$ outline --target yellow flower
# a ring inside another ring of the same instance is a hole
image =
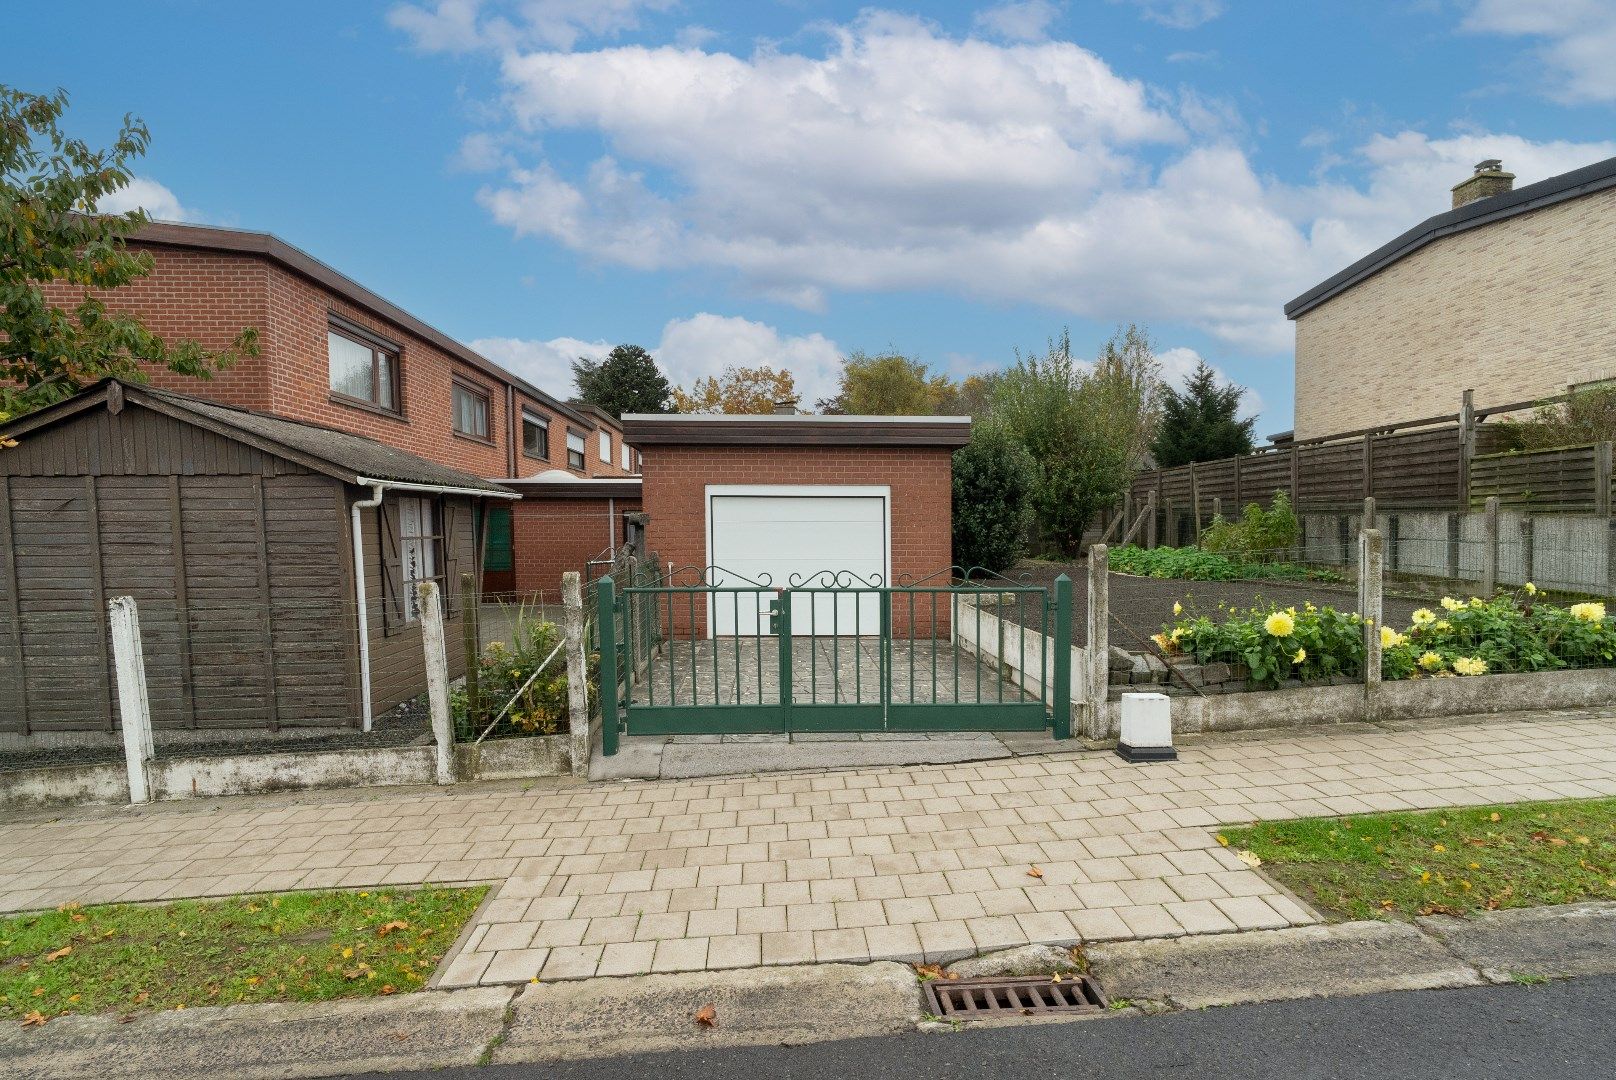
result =
[[[1305,648],[1298,648],[1291,661],[1295,664],[1301,664],[1306,660],[1307,656]]]
[[[1478,609],[1484,606],[1484,602],[1481,598],[1473,596],[1469,601],[1469,606],[1474,609]]]
[[[1454,611],[1464,606],[1460,601],[1450,597],[1444,596],[1440,601],[1440,606],[1444,609],[1450,611]]]
[[[1569,609],[1570,614],[1578,620],[1590,622],[1602,622],[1606,615],[1605,605],[1600,602],[1584,602],[1572,605]]]
[[[1307,601],[1304,605],[1304,610],[1310,613],[1318,610],[1312,601]]]
[[[1433,651],[1427,651],[1418,658],[1418,663],[1420,667],[1428,671],[1434,671],[1440,669],[1443,665],[1443,659],[1440,654]]]
[[[1289,637],[1294,631],[1294,618],[1286,612],[1277,611],[1270,614],[1264,622],[1264,628],[1267,634],[1276,637]]]
[[[1172,643],[1166,635],[1161,633],[1157,633],[1150,639],[1163,651],[1169,651]]]
[[[1446,631],[1451,629],[1451,623],[1446,619],[1436,621],[1433,628],[1439,631]]]
[[[1535,596],[1539,591],[1537,586],[1532,582],[1529,581],[1524,584],[1523,589],[1528,595]]]
[[[1380,637],[1382,648],[1394,648],[1404,643],[1406,639],[1402,634],[1390,627],[1382,626],[1380,632]]]
[[[1479,658],[1473,657],[1456,657],[1452,664],[1453,670],[1460,675],[1475,676],[1485,674],[1488,669],[1487,663]]]
[[[1176,616],[1181,615],[1183,611],[1182,604],[1176,600],[1173,605],[1173,614]]]
[[[1412,620],[1414,625],[1418,627],[1422,627],[1435,622],[1437,618],[1434,612],[1429,609],[1423,608],[1415,610],[1412,614]]]
[[[1183,628],[1179,627],[1175,627],[1168,636],[1170,641],[1175,645],[1179,643],[1183,634]]]

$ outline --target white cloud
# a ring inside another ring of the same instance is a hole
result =
[[[978,31],[1009,41],[1040,41],[1046,37],[1049,26],[1059,14],[1059,9],[1048,0],[1014,0],[976,12],[972,24]]]
[[[1196,350],[1181,346],[1166,349],[1157,354],[1163,381],[1176,390],[1183,391],[1188,379],[1196,370],[1203,358]],[[1243,387],[1244,391],[1238,415],[1243,419],[1259,415],[1265,409],[1265,403],[1259,393],[1251,387]],[[1225,385],[1234,385],[1235,381],[1220,368],[1210,364],[1218,383]]]
[[[808,404],[835,391],[842,353],[835,342],[818,333],[797,336],[780,333],[775,327],[748,319],[701,312],[687,318],[670,320],[663,328],[659,342],[649,350],[673,384],[688,387],[699,377],[719,375],[728,366],[784,368],[792,373],[803,400]],[[545,340],[491,337],[470,342],[472,348],[551,393],[564,398],[574,393],[571,364],[577,357],[603,358],[614,345],[607,342],[561,337]]]
[[[164,185],[152,179],[136,176],[128,184],[100,199],[96,205],[98,211],[111,214],[122,213],[143,208],[153,220],[183,222],[198,222],[204,219],[199,212],[182,205],[176,195]]]
[[[1616,6],[1608,0],[1535,0],[1526,4],[1515,0],[1474,0],[1461,26],[1471,32],[1543,39],[1536,56],[1550,70],[1550,93],[1569,102],[1616,102]]]
[[[1204,24],[1220,16],[1225,8],[1223,0],[1123,0],[1139,9],[1143,17],[1148,20],[1173,29],[1189,30]]]
[[[486,3],[482,0],[438,0],[429,4],[398,4],[388,12],[389,23],[409,36],[417,49],[426,52],[464,53],[482,49],[502,50],[534,46],[570,49],[585,37],[608,37],[639,28],[642,13],[667,11],[675,6],[678,0],[516,0],[506,3]]]
[[[1181,322],[1249,350],[1280,354],[1292,343],[1282,303],[1448,204],[1448,189],[1484,157],[1502,157],[1524,183],[1614,154],[1611,143],[1545,143],[1473,132],[1439,139],[1406,130],[1331,152],[1363,179],[1288,185],[1260,176],[1239,144],[1243,122],[1229,104],[1188,92],[1171,94],[1119,76],[1100,57],[1068,42],[1001,44],[976,38],[949,38],[928,22],[869,11],[848,25],[829,27],[830,48],[819,54],[764,47],[747,57],[676,47],[512,52],[502,58],[510,150],[535,155],[548,131],[581,132],[601,139],[605,152],[582,168],[531,157],[532,164],[508,167],[478,196],[495,219],[517,233],[553,241],[598,262],[645,270],[715,270],[732,275],[750,293],[820,311],[837,292],[937,290],[978,300],[1033,304],[1100,321]]]

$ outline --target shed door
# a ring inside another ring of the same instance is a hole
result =
[[[768,581],[776,588],[791,588],[793,577],[809,590],[792,595],[792,635],[878,634],[880,626],[880,593],[860,584],[888,585],[889,490],[827,486],[783,489],[708,489],[709,550],[715,585],[733,587]],[[720,593],[713,600],[713,625],[718,635],[768,633],[767,610],[774,597],[768,593],[751,597]],[[840,589],[825,582],[826,572],[842,576]]]

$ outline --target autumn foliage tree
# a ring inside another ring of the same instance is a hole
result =
[[[151,254],[127,249],[125,240],[149,220],[144,210],[113,214],[97,212],[97,205],[133,180],[132,163],[146,152],[150,136],[143,122],[127,116],[111,148],[97,149],[62,132],[61,121],[69,99],[62,91],[43,97],[0,85],[0,418],[20,415],[68,397],[106,376],[144,382],[148,366],[205,379],[241,356],[257,354],[257,331],[243,328],[226,349],[214,352],[191,340],[167,341],[147,329],[139,318],[110,309],[105,293],[153,272]]]
[[[733,366],[725,367],[719,376],[698,377],[689,389],[677,388],[673,391],[673,411],[680,413],[732,414],[772,414],[776,402],[797,400],[794,377],[786,369],[776,370],[766,365],[752,368]]]

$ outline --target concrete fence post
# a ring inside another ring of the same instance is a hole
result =
[[[580,573],[569,570],[562,575],[562,593],[564,604],[563,626],[566,656],[572,771],[574,775],[587,776],[592,743],[587,695],[587,670],[584,625],[585,621]]]
[[[454,735],[448,693],[449,683],[446,646],[440,592],[436,581],[421,581],[416,586],[421,625],[429,711],[436,748],[436,783],[449,784],[454,782]]]
[[[462,621],[462,643],[465,660],[465,685],[469,714],[474,719],[480,716],[479,660],[481,652],[480,629],[480,606],[481,602],[477,576],[469,571],[461,575]]]
[[[154,757],[150,710],[136,600],[129,596],[120,596],[108,601],[112,648],[114,657],[120,717],[131,803],[146,803],[152,799],[149,765]]]
[[[1496,594],[1498,578],[1499,548],[1499,501],[1497,496],[1490,496],[1485,500],[1483,518],[1483,549],[1481,555],[1481,590],[1484,597],[1489,599]]]
[[[1366,721],[1375,721],[1378,692],[1382,679],[1382,652],[1381,633],[1383,621],[1383,540],[1378,530],[1366,529],[1359,533],[1359,591],[1360,613],[1363,617],[1365,652],[1364,681],[1365,685],[1364,716]]]
[[[1100,543],[1089,550],[1085,649],[1084,653],[1087,663],[1084,673],[1084,734],[1090,740],[1103,740],[1109,736],[1108,710],[1109,692],[1109,606],[1108,583],[1109,554],[1106,546]]]
[[[1520,559],[1522,582],[1535,580],[1535,521],[1529,513],[1521,513],[1519,517]]]

